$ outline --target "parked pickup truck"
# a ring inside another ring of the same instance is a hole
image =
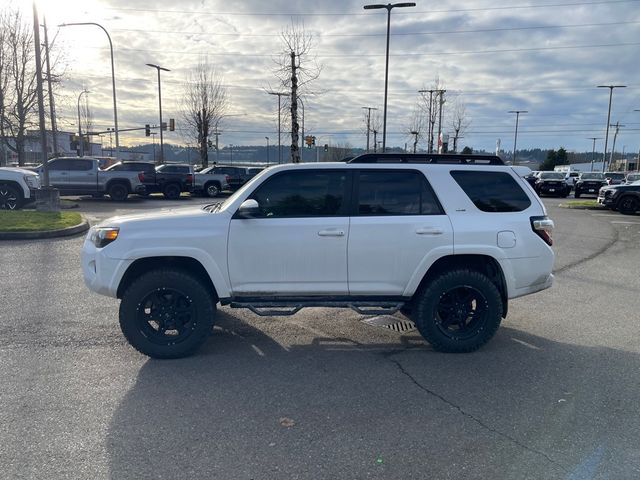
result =
[[[22,206],[35,200],[35,191],[40,188],[40,183],[39,176],[35,173],[31,171],[19,168],[4,167],[0,169],[0,209],[13,210],[21,208]]]
[[[216,197],[221,191],[230,189],[230,183],[231,177],[227,174],[215,172],[216,167],[212,166],[204,169],[194,174],[194,184],[193,189],[194,193],[201,194],[208,197]]]
[[[613,210],[616,210],[624,214],[630,215],[640,211],[640,180],[624,185],[611,185],[603,187],[599,190],[597,202],[602,205]]]
[[[180,196],[181,192],[191,192],[193,187],[193,178],[192,167],[188,165],[181,165],[165,164],[158,166],[151,162],[127,161],[123,161],[115,164],[107,168],[106,171],[113,172],[118,171],[143,172],[143,183],[146,189],[146,194],[155,193],[162,193],[168,199],[176,199]]]
[[[99,169],[99,159],[87,157],[59,157],[48,161],[50,185],[58,189],[61,195],[92,195],[96,196],[107,194],[115,201],[125,201],[129,194],[136,193],[143,194],[146,190],[142,182],[143,174],[139,172],[119,171],[103,171]],[[43,165],[31,169],[42,177],[44,169]]]

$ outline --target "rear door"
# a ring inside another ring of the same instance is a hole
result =
[[[349,291],[351,295],[402,295],[414,274],[438,257],[453,253],[453,234],[451,222],[442,208],[425,176],[418,170],[397,169],[393,170],[377,169],[364,169],[355,173],[354,198],[355,210],[351,219],[348,246],[348,265]]]

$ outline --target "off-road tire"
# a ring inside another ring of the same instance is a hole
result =
[[[489,341],[495,334],[501,322],[503,309],[501,295],[498,289],[488,277],[477,271],[462,269],[441,274],[429,283],[419,294],[410,316],[422,336],[435,350],[450,353],[461,353],[475,351]],[[463,326],[455,325],[457,329],[451,330],[444,322],[457,314],[461,318],[470,318],[463,313],[474,306],[477,313],[477,320],[470,320],[467,332]],[[474,297],[468,301],[462,296],[456,301],[450,300],[457,297],[459,291],[461,296],[463,292]]]
[[[216,310],[216,303],[213,292],[209,291],[198,279],[182,270],[174,269],[158,269],[147,272],[131,283],[124,292],[119,311],[120,327],[125,337],[132,346],[141,353],[153,358],[165,359],[187,357],[196,352],[209,336],[212,328]],[[177,303],[177,299],[183,300],[179,308],[163,308],[169,303],[153,302],[158,297]],[[168,335],[162,329],[168,325],[176,327],[172,329],[176,334]],[[180,324],[180,328],[169,323]]]
[[[171,200],[175,200],[179,198],[180,197],[181,189],[179,185],[174,183],[171,183],[166,185],[163,189],[163,194],[166,199]]]
[[[620,213],[628,215],[632,215],[633,214],[640,209],[640,202],[634,197],[630,195],[626,195],[621,197],[617,204],[617,209]]]

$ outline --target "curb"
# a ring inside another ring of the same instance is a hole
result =
[[[75,235],[87,231],[90,227],[90,226],[87,220],[83,219],[82,223],[75,226],[62,229],[54,230],[30,232],[0,232],[0,240],[19,240],[42,239],[61,237]]]

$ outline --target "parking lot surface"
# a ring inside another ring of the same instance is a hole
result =
[[[79,256],[83,238],[0,243],[0,262],[5,283],[0,301],[0,362],[0,465],[3,478],[80,478],[361,479],[623,479],[640,477],[640,390],[640,325],[638,311],[640,292],[640,216],[623,216],[614,212],[560,209],[556,198],[543,199],[555,221],[556,283],[552,289],[511,302],[509,315],[493,340],[478,352],[458,355],[435,353],[417,333],[364,324],[362,317],[348,310],[310,309],[291,317],[260,318],[247,311],[221,308],[212,336],[196,357],[175,361],[149,360],[128,346],[118,327],[118,301],[91,293],[82,283]],[[121,204],[83,197],[79,210],[94,222],[115,214],[210,203],[210,199],[183,199],[173,202],[136,199]],[[404,320],[399,314],[387,323]]]

